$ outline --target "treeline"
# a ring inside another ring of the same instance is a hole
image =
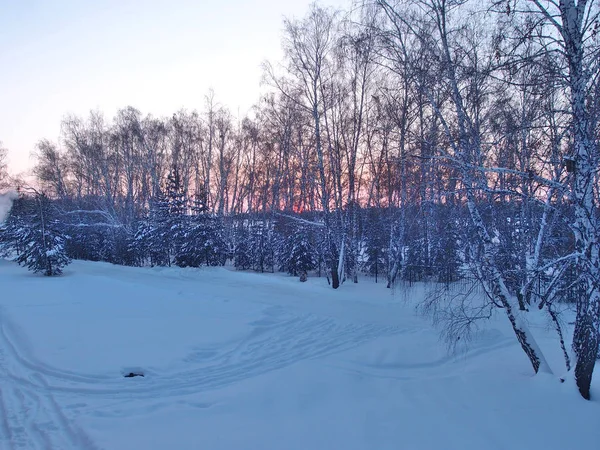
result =
[[[21,200],[51,205],[64,229],[66,256],[105,260],[123,264],[214,265],[230,260],[240,268],[257,270],[320,271],[336,289],[346,280],[358,281],[359,272],[383,272],[390,287],[397,279],[450,280],[470,275],[485,293],[479,303],[434,298],[428,307],[449,322],[449,330],[466,330],[494,309],[504,311],[534,371],[552,371],[523,318],[529,310],[544,310],[559,333],[567,370],[572,368],[581,394],[587,398],[600,341],[600,236],[598,175],[600,167],[600,9],[597,1],[542,2],[534,0],[373,0],[345,13],[312,5],[305,18],[284,20],[283,61],[264,64],[264,82],[270,88],[247,117],[236,118],[209,93],[200,111],[179,111],[169,118],[156,118],[128,106],[109,121],[98,111],[86,117],[65,117],[59,142],[42,141],[37,145],[34,174],[49,201]],[[567,349],[555,304],[568,298],[575,302],[576,316],[572,350]],[[291,255],[304,262],[290,270]]]
[[[323,211],[298,213],[279,211],[219,215],[209,210],[204,197],[188,199],[183,191],[179,175],[175,172],[167,176],[165,188],[150,203],[148,210],[127,227],[105,210],[96,208],[103,201],[95,197],[54,199],[32,189],[22,193],[14,203],[7,221],[0,226],[0,255],[16,255],[16,260],[45,275],[56,275],[72,259],[100,261],[129,266],[163,266],[194,267],[231,265],[240,270],[263,272],[285,272],[295,276],[323,276],[329,278],[330,257]],[[407,205],[401,208],[355,207],[358,256],[355,260],[346,252],[341,281],[358,281],[358,274],[374,277],[376,282],[382,279],[391,286],[395,280],[449,284],[461,280],[478,283],[474,267],[482,255],[471,247],[473,230],[465,205],[429,204],[424,211],[424,205]],[[528,229],[537,229],[541,225],[534,220],[541,214],[541,206],[534,202],[529,206],[530,217],[523,218],[523,205],[513,202],[479,204],[496,230],[499,250],[495,258],[503,267],[509,289],[516,291],[526,281],[526,258],[531,244]],[[565,223],[556,223],[543,258],[548,259],[570,252],[574,246]],[[573,285],[577,281],[572,272],[561,281],[563,290],[560,301],[575,303],[578,295]],[[401,247],[391,236],[396,236],[399,216],[406,222],[401,235],[405,244]],[[547,285],[552,278],[546,274],[539,274],[534,295],[542,295],[540,284]],[[520,299],[523,310],[532,301]]]
[[[50,199],[46,194],[33,191],[23,194],[15,201],[8,219],[0,227],[0,254],[15,255],[17,260],[47,275],[56,275],[72,259],[99,261],[131,266],[165,266],[194,267],[231,265],[238,269],[262,272],[285,272],[295,276],[329,276],[330,261],[323,215],[321,211],[298,213],[276,212],[272,214],[252,213],[231,214],[220,216],[210,211],[201,199],[185,200],[177,174],[168,176],[165,193],[152,200],[148,211],[126,227],[103,209],[95,209],[98,198],[68,199]],[[387,279],[393,265],[400,267],[400,276],[413,281],[431,281],[449,283],[466,275],[463,256],[468,236],[459,231],[467,224],[464,213],[460,217],[445,204],[430,208],[430,236],[423,232],[422,213],[414,207],[403,213],[413,220],[407,231],[411,243],[400,250],[389,237],[394,224],[390,219],[390,211],[395,218],[400,212],[377,208],[357,208],[356,215],[359,255],[356,268],[347,253],[341,282],[358,273],[375,277],[375,281]],[[36,262],[47,253],[63,263],[54,262],[51,258]],[[435,229],[445,229],[444,233],[436,233]]]

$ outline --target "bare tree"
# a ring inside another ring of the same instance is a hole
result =
[[[539,54],[550,57],[560,71],[558,79],[564,91],[567,101],[570,118],[569,130],[571,143],[566,161],[569,178],[566,182],[575,217],[570,226],[575,238],[576,263],[586,293],[577,306],[577,313],[573,341],[573,347],[576,358],[574,376],[581,395],[586,399],[590,399],[590,386],[600,339],[600,218],[598,210],[600,200],[597,189],[600,160],[597,145],[597,132],[598,114],[596,94],[600,72],[600,43],[598,39],[598,31],[600,27],[600,6],[597,1],[577,0],[543,1],[537,0],[525,0],[516,2],[502,2],[519,23],[521,29],[526,31],[522,37],[523,43],[534,42],[539,46]]]
[[[399,44],[391,56],[395,58],[401,58],[402,63],[415,66],[413,56],[405,44],[407,35],[414,40],[414,44],[422,48],[429,60],[428,77],[414,77],[418,89],[425,95],[441,124],[447,148],[441,156],[456,170],[473,229],[472,247],[479,256],[476,260],[476,269],[487,293],[504,311],[523,350],[529,358],[535,372],[542,371],[551,372],[542,352],[523,319],[516,293],[511,290],[497,258],[499,241],[495,236],[496,232],[485,219],[480,208],[481,199],[493,194],[488,184],[485,168],[486,147],[483,139],[485,87],[489,79],[489,60],[476,49],[481,43],[472,33],[477,30],[461,23],[458,9],[466,5],[466,1],[422,0],[411,4],[401,1],[392,3],[385,0],[379,0],[378,4],[389,20],[391,35],[397,38]],[[437,89],[448,93],[447,101],[442,104],[433,92]],[[470,23],[475,19],[471,15]]]
[[[55,144],[47,140],[43,140],[37,143],[34,154],[36,161],[33,171],[34,174],[41,183],[45,191],[53,197],[64,198],[68,195],[66,180],[67,170],[65,157],[61,153]]]
[[[336,290],[340,284],[339,262],[340,256],[340,248],[344,240],[334,236],[334,220],[331,210],[332,193],[326,170],[325,147],[326,142],[322,130],[326,112],[331,107],[328,97],[324,95],[328,88],[331,66],[330,60],[335,42],[336,13],[326,10],[312,3],[308,15],[301,21],[284,20],[285,35],[284,40],[284,48],[287,64],[287,73],[291,78],[291,82],[277,76],[271,65],[266,64],[266,77],[284,95],[309,112],[312,117],[312,134],[315,141],[315,149],[319,177],[320,197],[320,205],[323,211],[326,231],[332,287]]]
[[[8,182],[7,161],[6,162],[8,152],[0,140],[0,189],[5,188]]]

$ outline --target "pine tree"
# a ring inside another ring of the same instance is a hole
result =
[[[307,229],[301,226],[289,237],[289,243],[288,247],[290,251],[287,264],[288,273],[295,276],[299,276],[305,280],[308,272],[316,268],[314,250],[310,240],[310,236]]]
[[[245,228],[243,223],[240,223],[236,229],[234,236],[235,240],[234,259],[234,266],[239,270],[247,270],[251,268],[253,264],[253,255],[249,231]]]
[[[210,216],[205,218],[203,226],[200,230],[199,241],[204,243],[201,253],[206,265],[211,266],[224,266],[228,256],[228,250],[224,235],[224,230],[223,225],[220,219],[214,216]]]
[[[172,259],[175,264],[184,267],[181,262],[186,259],[182,252],[182,248],[189,239],[190,228],[189,217],[187,214],[187,209],[188,203],[179,172],[178,167],[173,167],[167,178],[166,194],[167,210],[164,233],[168,233],[170,240],[170,263]]]
[[[11,240],[10,242],[8,228],[6,224],[2,222],[0,225],[0,257],[4,257],[9,254],[10,250]]]
[[[111,230],[111,238],[113,245],[113,251],[108,261],[115,264],[130,266],[135,266],[139,265],[136,253],[133,249],[132,243],[134,237],[129,229],[120,228]]]
[[[375,282],[377,283],[379,276],[387,272],[386,266],[387,258],[386,254],[387,244],[383,234],[383,230],[373,227],[367,235],[366,237],[365,248],[366,257],[365,266],[366,272],[375,277]]]
[[[56,217],[56,212],[51,202],[45,194],[36,193],[32,199],[24,199],[25,203],[23,210],[18,207],[17,211],[23,213],[22,222],[14,231],[16,239],[22,246],[17,256],[16,261],[35,273],[41,273],[46,276],[54,276],[62,274],[62,269],[71,262],[65,250],[66,237]]]
[[[260,272],[273,271],[275,263],[275,250],[273,246],[275,242],[273,239],[273,231],[266,219],[262,219],[254,222],[249,226],[248,237],[248,253],[251,263],[251,269]]]
[[[172,244],[173,238],[170,232],[169,209],[168,199],[160,192],[157,197],[151,201],[150,210],[147,218],[138,225],[138,229],[134,238],[137,246],[149,261],[151,266],[170,266],[171,262],[172,248]]]
[[[459,243],[461,240],[459,234],[458,225],[459,217],[456,211],[453,211],[451,206],[439,206],[439,211],[437,215],[437,220],[438,224],[437,229],[441,231],[431,238],[431,256],[433,265],[437,274],[437,281],[445,283],[456,281],[460,278],[460,268],[462,264],[459,252]]]
[[[11,256],[14,252],[18,253],[21,249],[22,245],[19,243],[17,233],[24,225],[25,198],[17,198],[14,202],[5,223],[0,223],[0,257],[6,257]]]
[[[135,230],[133,238],[129,245],[129,249],[132,254],[135,255],[135,259],[139,265],[143,265],[147,263],[150,258],[150,238],[151,228],[149,215],[139,220],[135,225]]]
[[[192,216],[185,222],[186,226],[184,231],[181,236],[181,243],[176,258],[176,264],[181,267],[199,267],[202,265],[213,266],[224,265],[227,257],[227,251],[223,236],[223,228],[220,221],[215,217],[207,213],[207,208],[205,203],[202,199],[197,197],[192,208]]]

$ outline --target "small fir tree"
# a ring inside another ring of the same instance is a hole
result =
[[[297,231],[289,237],[290,243],[289,247],[290,251],[287,267],[290,274],[295,276],[299,276],[305,280],[308,272],[315,269],[316,265],[313,247],[311,244],[309,234],[305,227],[298,227]]]
[[[56,216],[56,212],[51,202],[45,194],[36,192],[33,198],[22,200],[26,202],[24,209],[18,208],[23,215],[21,225],[13,231],[16,239],[21,246],[15,261],[35,273],[41,273],[46,276],[54,276],[62,274],[62,269],[71,262],[65,250],[66,237]]]

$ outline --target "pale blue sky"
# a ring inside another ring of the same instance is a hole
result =
[[[258,99],[261,71],[260,64],[264,59],[276,60],[281,58],[280,41],[283,17],[301,17],[307,10],[311,0],[0,0],[0,139],[9,150],[9,167],[13,173],[24,171],[31,163],[29,154],[40,138],[58,139],[61,118],[67,113],[85,114],[92,109],[100,109],[110,118],[119,107],[131,105],[146,113],[169,115],[181,108],[201,109],[208,89],[213,87],[217,101],[242,114]],[[320,4],[348,8],[351,0],[322,0]]]

